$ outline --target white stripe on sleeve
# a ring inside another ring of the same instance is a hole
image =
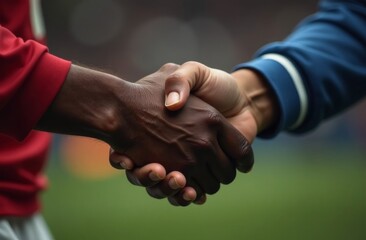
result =
[[[264,59],[270,59],[275,61],[282,65],[286,70],[289,74],[293,81],[299,97],[300,103],[300,112],[298,117],[294,124],[288,129],[290,130],[295,129],[299,126],[301,125],[304,120],[308,110],[308,98],[305,87],[303,83],[303,81],[299,73],[291,61],[285,57],[281,55],[277,54],[266,54],[261,57]]]

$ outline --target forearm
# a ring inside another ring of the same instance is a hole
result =
[[[36,128],[40,130],[65,134],[87,136],[100,139],[109,143],[112,132],[121,127],[123,120],[121,116],[117,113],[121,103],[118,96],[125,91],[129,83],[111,75],[74,65],[72,65],[67,77],[61,89],[52,103],[38,123]]]
[[[288,130],[299,133],[308,131],[316,127],[321,121],[338,113],[365,96],[366,83],[365,79],[366,73],[365,60],[366,52],[365,44],[366,38],[366,32],[362,30],[366,23],[365,11],[366,5],[364,1],[322,1],[319,12],[303,21],[285,41],[270,44],[262,48],[257,54],[258,58],[250,62],[238,65],[235,69],[244,68],[252,69],[261,73],[268,81],[274,90],[280,106],[280,119],[276,127],[264,137],[272,137],[282,130]]]
[[[272,127],[278,121],[279,115],[279,109],[278,105],[277,100],[272,90],[269,85],[266,81],[261,75],[254,71],[247,69],[242,69],[232,73],[232,75],[236,80],[239,88],[243,95],[244,96],[248,97],[249,109],[252,113],[256,121],[259,135],[263,131],[267,129]]]

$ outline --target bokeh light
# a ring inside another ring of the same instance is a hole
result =
[[[197,37],[198,41],[198,52],[196,60],[204,63],[209,66],[214,67],[219,67],[227,71],[230,71],[234,64],[237,55],[241,55],[244,53],[237,53],[235,47],[235,42],[233,38],[228,29],[223,26],[219,21],[213,18],[205,17],[199,17],[191,20],[189,24],[193,29]]]
[[[116,174],[119,172],[111,167],[108,160],[109,152],[109,146],[105,143],[94,139],[82,137],[68,136],[70,137],[64,137],[61,143],[60,148],[60,159],[68,171],[69,171],[73,174],[82,178],[93,179],[100,179],[107,178]]]
[[[71,13],[70,20],[70,30],[73,37],[82,44],[93,46],[104,44],[116,37],[121,30],[123,23],[124,12],[119,2],[114,0],[84,0],[77,4]]]
[[[137,28],[130,38],[129,50],[132,58],[131,59],[137,68],[143,71],[152,71],[160,67],[163,63],[170,62],[181,63],[197,57],[198,47],[198,40],[196,35],[192,28],[186,23],[175,18],[167,17],[159,17],[146,22]]]

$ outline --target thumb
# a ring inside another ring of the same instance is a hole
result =
[[[202,68],[205,66],[196,62],[187,62],[174,72],[168,76],[165,82],[165,105],[169,110],[174,111],[181,109],[185,104],[190,94],[191,89],[195,89],[198,82],[202,80],[201,78]]]
[[[189,96],[190,92],[191,89],[186,75],[183,75],[180,70],[180,72],[176,71],[166,79],[165,86],[165,93],[166,97],[165,101],[165,105],[169,110],[174,111],[181,109],[185,104]]]

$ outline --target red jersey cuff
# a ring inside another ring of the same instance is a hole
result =
[[[69,71],[71,64],[71,62],[57,57],[45,51],[28,77],[28,79],[24,84],[17,94],[16,100],[12,102],[12,106],[8,108],[12,112],[7,115],[7,121],[12,122],[6,132],[8,134],[14,137],[18,140],[23,140],[36,125],[54,99],[61,87]]]

